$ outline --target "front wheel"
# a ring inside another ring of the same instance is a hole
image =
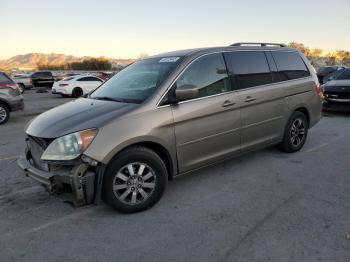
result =
[[[306,140],[308,132],[308,122],[306,117],[305,114],[299,111],[295,111],[289,120],[286,126],[282,143],[280,144],[280,148],[284,151],[288,153],[291,153],[299,151],[303,146]]]
[[[167,182],[167,170],[165,165],[161,158],[153,151],[147,148],[138,146],[136,147],[132,147],[123,151],[113,159],[107,168],[104,178],[102,196],[105,202],[120,212],[127,213],[139,212],[149,208],[159,201],[165,190]]]

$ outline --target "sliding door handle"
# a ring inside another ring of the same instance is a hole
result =
[[[236,103],[229,100],[227,100],[221,105],[224,107],[234,106]]]
[[[249,102],[255,101],[257,99],[250,96],[247,96],[244,101],[244,102],[248,103]]]

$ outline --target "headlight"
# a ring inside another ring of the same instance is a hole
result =
[[[89,129],[70,134],[60,137],[56,139],[50,144],[41,157],[42,160],[70,160],[74,159],[83,153],[87,148],[95,137],[97,133],[97,129]]]

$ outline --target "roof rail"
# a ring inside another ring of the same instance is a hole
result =
[[[249,42],[238,42],[240,43],[235,43],[229,46],[262,46],[260,47],[272,46],[287,47],[287,45],[278,43],[265,43]]]

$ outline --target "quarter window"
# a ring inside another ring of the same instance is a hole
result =
[[[260,51],[239,51],[237,52],[233,52],[229,54],[231,64],[234,75],[240,89],[247,88],[255,86],[263,85],[272,83],[272,77],[265,54]]]
[[[209,96],[226,92],[230,90],[230,83],[224,59],[222,54],[216,53],[218,54],[212,54],[199,58],[192,63],[181,75],[176,82],[176,89],[197,88],[198,90],[198,94],[197,98],[202,97]]]
[[[291,80],[305,77],[310,76],[310,73],[307,68],[304,62],[300,56],[297,52],[284,52],[272,51],[272,54],[277,66],[279,72],[279,76],[281,81]]]

